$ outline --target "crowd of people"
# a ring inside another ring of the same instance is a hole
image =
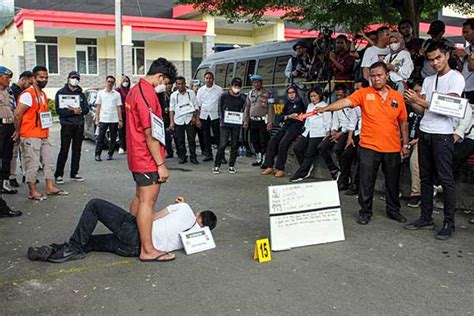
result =
[[[322,56],[320,39],[316,39],[314,55],[310,55],[305,41],[298,41],[293,47],[296,56],[290,58],[285,73],[289,81],[282,113],[275,113],[273,92],[264,86],[264,79],[258,74],[251,75],[252,89],[246,94],[242,93],[243,78],[235,77],[225,89],[217,85],[212,70],[204,73],[204,86],[194,83],[188,88],[184,77],[177,75],[175,65],[160,57],[151,64],[148,73],[133,86],[129,77],[124,76],[115,90],[116,78],[107,75],[104,89],[97,93],[95,119],[98,131],[96,140],[95,161],[100,162],[108,130],[110,137],[107,160],[112,160],[119,134],[119,154],[125,154],[136,185],[136,193],[131,203],[129,213],[104,200],[94,200],[89,203],[73,236],[66,244],[30,248],[29,257],[57,262],[83,257],[85,252],[96,250],[136,256],[143,261],[170,261],[175,256],[167,252],[179,248],[162,246],[155,235],[155,220],[175,217],[169,215],[182,208],[174,205],[154,215],[153,211],[161,186],[170,176],[164,159],[173,158],[175,148],[179,165],[189,163],[198,164],[196,135],[199,141],[203,162],[213,162],[212,173],[219,174],[222,164],[228,164],[228,174],[237,174],[236,163],[242,129],[248,130],[256,160],[251,165],[262,168],[261,175],[273,175],[278,178],[285,177],[285,165],[290,148],[294,152],[300,168],[288,179],[294,184],[311,176],[316,157],[321,156],[339,190],[348,195],[358,195],[360,207],[358,222],[363,225],[370,223],[376,177],[380,165],[385,176],[385,194],[387,218],[403,223],[407,221],[401,213],[399,182],[402,159],[409,159],[412,187],[408,207],[421,207],[420,219],[405,225],[406,230],[433,229],[433,194],[443,190],[444,224],[435,237],[447,240],[455,231],[455,179],[460,167],[474,151],[474,134],[472,130],[472,109],[469,103],[463,118],[456,119],[430,111],[430,102],[434,92],[455,97],[464,97],[474,104],[474,19],[468,19],[463,25],[463,36],[470,45],[460,50],[443,37],[445,27],[442,21],[431,22],[428,34],[432,37],[425,41],[414,37],[413,28],[409,21],[400,22],[396,31],[383,26],[373,33],[363,34],[368,44],[363,50],[357,50],[343,34],[336,37],[334,50]],[[64,170],[70,148],[72,152],[70,180],[82,182],[79,170],[85,118],[90,109],[80,84],[80,73],[71,70],[64,86],[55,94],[54,105],[61,124],[60,136],[61,144],[55,169],[49,135],[53,120],[44,89],[48,82],[48,70],[42,65],[20,74],[18,82],[10,86],[12,71],[0,65],[0,132],[2,193],[17,194],[16,161],[19,156],[30,199],[41,201],[52,195],[64,196],[69,194],[55,185],[64,184]],[[215,226],[216,216],[208,211],[193,216],[198,226]],[[20,216],[21,212],[9,208],[4,200],[0,198],[0,217]],[[113,232],[109,235],[92,236],[97,221],[101,221]],[[316,79],[329,79],[329,94],[317,85],[309,87],[304,82]],[[166,129],[162,140],[156,133],[155,118],[161,119]],[[46,185],[45,194],[38,189],[38,170],[44,174]],[[132,225],[127,236],[120,235],[122,225]],[[230,154],[228,162],[224,152],[230,143]]]

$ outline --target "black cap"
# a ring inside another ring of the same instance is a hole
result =
[[[68,78],[76,78],[80,80],[80,74],[76,71],[71,71],[68,76]]]
[[[445,31],[445,23],[439,20],[436,20],[431,23],[428,31],[427,34],[432,35],[437,35]]]
[[[231,80],[231,85],[238,85],[242,86],[242,80],[238,77],[236,77]]]
[[[293,49],[295,52],[298,46],[299,46],[307,49],[308,47],[306,41],[302,40],[298,40],[296,43],[296,44],[293,45]]]

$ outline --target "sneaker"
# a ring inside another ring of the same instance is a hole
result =
[[[78,182],[84,182],[85,180],[85,179],[77,174],[75,176],[71,177],[71,180]]]
[[[99,162],[102,161],[101,157],[99,156],[95,156],[95,161]]]
[[[408,207],[415,208],[419,207],[421,204],[421,197],[419,196],[411,196],[407,205]]]
[[[119,155],[123,155],[127,153],[126,152],[124,149],[120,148],[119,147],[118,153]]]
[[[229,167],[228,169],[228,173],[231,174],[235,174],[236,172],[236,171],[235,167]]]
[[[292,176],[289,181],[293,183],[299,182],[304,180],[304,178],[293,176]]]
[[[61,263],[72,260],[77,260],[82,259],[85,257],[85,253],[82,251],[74,247],[68,243],[62,244],[64,245],[59,246],[57,250],[52,253],[47,259],[49,261],[55,263]]]
[[[9,180],[2,180],[2,184],[3,182],[1,193],[8,194],[14,194],[18,193],[18,190],[11,187],[9,183]]]
[[[433,206],[435,209],[442,210],[444,209],[444,205],[443,201],[439,200],[436,200],[436,198],[433,202]]]
[[[409,230],[413,230],[426,229],[430,230],[434,229],[434,225],[433,221],[427,221],[420,219],[417,220],[404,226],[405,229]]]
[[[65,183],[63,177],[59,176],[57,178],[56,176],[55,183],[58,184],[63,184]]]
[[[49,256],[53,253],[54,249],[52,246],[42,246],[40,247],[29,247],[28,250],[27,255],[30,260],[40,260],[47,261]]]
[[[351,185],[347,191],[343,193],[345,194],[343,195],[354,196],[352,195],[357,195],[358,193],[358,189],[354,186]]]
[[[337,181],[339,178],[340,174],[340,170],[338,169],[336,170],[330,171],[332,179],[333,180]]]
[[[260,166],[262,164],[263,160],[262,159],[258,159],[254,161],[251,165],[252,166]]]
[[[437,232],[436,239],[441,240],[446,240],[450,238],[454,233],[455,231],[455,227],[453,224],[445,223],[444,222],[443,227],[438,233]]]
[[[212,170],[213,174],[220,174],[220,168],[218,167],[214,167]]]
[[[12,179],[10,179],[9,182],[11,187],[18,188],[19,186],[19,184],[16,178]]]

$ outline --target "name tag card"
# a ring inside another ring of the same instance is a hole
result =
[[[453,117],[461,119],[465,116],[468,100],[463,98],[442,94],[437,92],[433,93],[429,108],[429,111],[442,115]]]
[[[163,120],[154,114],[155,113],[150,112],[151,121],[152,125],[152,137],[159,141],[161,144],[165,145],[165,130]]]
[[[59,108],[63,109],[71,107],[74,108],[79,108],[80,106],[80,96],[78,95],[59,95]]]
[[[195,109],[193,105],[188,103],[189,104],[185,104],[179,105],[179,116],[187,114],[194,113],[195,111]]]
[[[243,113],[241,112],[229,111],[225,111],[224,116],[224,123],[229,124],[243,125]]]
[[[216,246],[209,227],[205,227],[189,231],[180,233],[180,237],[186,253],[188,255],[196,253],[215,248]]]
[[[52,115],[50,111],[46,112],[39,112],[41,125],[42,129],[46,129],[52,127],[53,123]]]

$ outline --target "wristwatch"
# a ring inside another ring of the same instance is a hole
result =
[[[406,144],[402,146],[405,148],[408,149],[412,148],[411,147],[411,145],[410,144]]]

